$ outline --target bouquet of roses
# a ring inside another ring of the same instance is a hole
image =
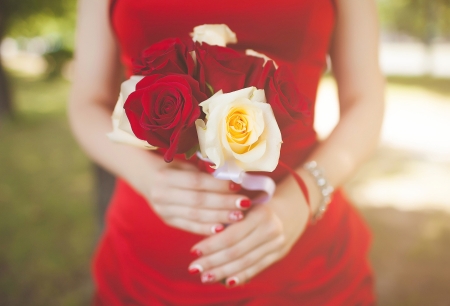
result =
[[[120,96],[113,113],[113,130],[108,136],[114,141],[134,145],[148,149],[158,149],[162,151],[166,162],[171,162],[176,154],[184,153],[188,158],[197,153],[199,158],[211,164],[215,177],[232,180],[247,189],[265,191],[266,195],[259,201],[267,201],[275,190],[275,183],[267,176],[248,174],[249,171],[273,171],[279,163],[283,128],[296,121],[309,119],[309,103],[299,91],[290,72],[285,67],[277,67],[275,63],[267,57],[252,50],[247,50],[244,54],[227,47],[227,43],[237,43],[236,35],[225,25],[202,25],[195,28],[191,38],[170,38],[157,43],[146,49],[134,63],[133,76],[122,84]]]

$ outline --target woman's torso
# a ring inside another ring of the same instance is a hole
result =
[[[163,300],[163,304],[192,305],[236,304],[238,300],[247,305],[298,305],[299,301],[316,304],[349,299],[347,288],[352,281],[346,279],[356,267],[350,267],[356,242],[361,252],[367,252],[368,236],[366,229],[340,192],[335,197],[323,219],[316,226],[310,226],[286,258],[270,267],[244,286],[230,290],[219,284],[206,286],[186,271],[193,259],[189,253],[190,247],[203,238],[167,226],[153,213],[148,204],[123,181],[119,180],[108,214],[108,226],[96,260],[96,274],[99,283],[107,281],[99,276],[102,270],[120,275],[120,282],[109,281],[117,296],[126,296],[134,301],[129,304],[157,305]],[[233,48],[240,50],[250,48],[267,55],[280,64],[288,65],[297,79],[299,88],[311,101],[315,101],[318,83],[326,64],[326,59],[335,20],[335,6],[333,0],[289,0],[267,1],[245,0],[192,0],[188,1],[172,0],[157,1],[143,0],[111,0],[111,22],[121,50],[121,58],[129,76],[133,58],[137,57],[147,46],[168,37],[184,36],[192,31],[193,27],[202,24],[225,23],[237,34],[238,42]],[[283,137],[281,159],[293,167],[299,166],[317,143],[316,136],[312,126],[301,123],[290,128]],[[277,181],[287,174],[278,168],[272,175]],[[328,288],[325,295],[320,293],[324,286]],[[114,252],[107,261],[107,252]]]

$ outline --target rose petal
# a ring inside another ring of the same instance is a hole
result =
[[[230,105],[233,107],[237,107],[237,106],[245,108],[247,115],[250,119],[248,120],[249,124],[248,128],[251,133],[249,136],[247,144],[251,144],[255,143],[260,136],[264,129],[264,118],[261,109],[253,102],[248,99],[237,99]]]
[[[254,90],[251,97],[250,98],[251,101],[258,102],[262,102],[266,103],[267,102],[264,90],[260,89],[256,89],[258,90]]]
[[[226,94],[226,97],[222,97],[223,93],[222,91],[217,92],[217,93],[208,99],[199,104],[207,115],[212,112],[215,107],[219,107],[220,106],[227,101],[232,101],[236,100],[240,98],[249,98],[251,94],[255,89],[254,87],[250,87],[232,92]]]
[[[141,56],[134,61],[133,66],[133,73],[144,75],[148,75],[158,73],[160,74],[177,73],[192,75],[195,70],[195,64],[192,58],[188,53],[193,50],[194,45],[192,40],[186,40],[178,38],[168,38],[154,44],[142,52]]]
[[[269,104],[262,104],[261,107],[263,109],[265,128],[261,138],[266,139],[267,143],[266,150],[265,154],[257,161],[245,164],[243,169],[247,171],[263,171],[272,172],[277,167],[279,158],[282,141],[281,133],[278,125],[273,114],[273,112]]]
[[[248,164],[260,161],[264,154],[266,154],[267,148],[267,141],[263,141],[259,142],[255,147],[253,147],[247,152],[243,154],[238,154],[234,152],[233,151],[233,155],[239,162],[240,160],[241,164],[238,162],[242,169],[246,169],[248,168]],[[277,161],[278,163],[278,158]]]
[[[230,30],[228,26],[224,24],[204,24],[206,25],[201,25],[194,28],[194,32],[191,34],[194,42],[201,42],[199,43],[205,42],[211,45],[216,45],[225,46],[229,43],[237,43],[236,34]]]
[[[130,79],[122,83],[121,88],[121,92],[118,100],[115,106],[112,116],[113,131],[107,134],[110,140],[120,143],[131,145],[146,149],[157,149],[145,141],[137,138],[132,131],[130,123],[123,107],[125,102],[128,97],[135,89],[138,82],[142,80],[143,76],[131,76]]]
[[[234,70],[227,67],[221,64],[210,54],[206,53],[204,57],[198,56],[198,62],[200,69],[204,72],[205,82],[207,83],[215,90],[222,90],[225,92],[231,92],[237,88],[243,88],[245,84],[246,74],[240,71]]]
[[[264,66],[268,61],[272,61],[276,69],[278,66],[275,61],[274,61],[269,57],[266,55],[262,53],[260,53],[252,49],[246,49],[245,54],[249,56],[259,57],[260,58],[264,59]]]
[[[124,144],[131,145],[144,149],[150,150],[154,150],[158,148],[149,144],[145,141],[137,138],[133,135],[133,136],[121,130],[117,129],[113,129],[113,131],[107,134],[107,136],[110,140],[115,142]]]

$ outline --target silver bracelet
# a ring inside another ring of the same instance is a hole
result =
[[[318,211],[313,215],[312,220],[314,222],[320,219],[323,215],[327,209],[329,203],[330,203],[331,199],[334,189],[328,182],[325,177],[322,169],[318,167],[317,161],[311,161],[304,164],[304,167],[314,178],[318,187],[319,187],[322,197],[319,207]]]

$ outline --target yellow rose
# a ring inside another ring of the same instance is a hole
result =
[[[282,140],[280,130],[276,121],[270,104],[266,103],[264,90],[257,90],[254,86],[237,91],[224,94],[220,91],[210,98],[200,104],[206,116],[206,123],[200,119],[196,121],[197,130],[201,152],[204,157],[209,159],[218,168],[231,161],[244,171],[264,171],[271,172],[277,167]]]
[[[206,25],[201,25],[194,28],[194,32],[190,35],[193,37],[193,41],[201,43],[204,42],[208,43],[210,45],[216,45],[224,47],[229,43],[237,43],[236,34],[230,30],[228,26],[224,24],[204,24]]]
[[[132,76],[130,79],[122,83],[121,87],[121,91],[113,112],[112,117],[113,131],[107,134],[107,135],[112,141],[136,146],[141,148],[148,149],[157,149],[145,141],[137,138],[132,131],[130,123],[123,107],[125,102],[130,94],[135,91],[136,85],[144,76]]]

